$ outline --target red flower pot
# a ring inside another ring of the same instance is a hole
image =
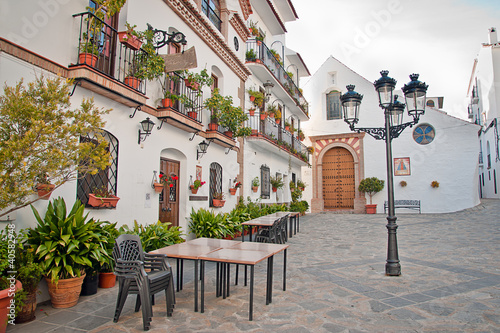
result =
[[[100,272],[99,275],[99,288],[111,288],[115,286],[116,280],[116,274],[115,276],[113,272]]]
[[[234,137],[233,136],[233,132],[231,131],[225,131],[224,134],[230,138]]]
[[[219,208],[224,206],[225,202],[225,200],[213,199],[213,207],[215,207]]]
[[[193,90],[198,90],[199,88],[199,83],[197,82],[191,82],[187,79],[185,79],[185,85]]]
[[[197,112],[195,111],[188,111],[187,113],[188,117],[192,118],[193,119],[197,119]]]
[[[163,191],[164,185],[160,183],[154,183],[154,189],[156,193],[161,193]]]
[[[261,113],[260,115],[260,119],[263,120],[265,120],[267,116],[266,114]]]
[[[125,45],[129,48],[135,50],[139,50],[142,45],[142,41],[141,41],[135,36],[129,34],[125,31],[118,33],[119,39],[121,43]]]
[[[120,198],[115,196],[113,196],[106,198],[100,198],[91,193],[89,196],[88,204],[94,207],[105,208],[116,208],[118,200],[120,200]]]
[[[368,214],[376,214],[376,210],[377,204],[367,204],[368,205],[365,205],[367,215]]]
[[[9,315],[10,310],[9,307],[16,291],[20,290],[22,288],[22,284],[20,281],[16,280],[12,290],[10,288],[6,289],[0,291],[0,332],[5,332],[7,325],[7,320],[14,319],[16,318],[13,314],[11,319]],[[3,260],[7,260],[4,257]]]
[[[231,195],[235,195],[237,190],[236,188],[230,188],[229,190]]]
[[[255,109],[249,109],[249,114],[250,116],[254,116],[255,114]]]
[[[273,187],[272,186],[272,191],[275,192],[277,192],[277,188]]]
[[[198,189],[196,188],[195,190],[194,185],[190,185],[190,187],[192,194],[197,194]]]
[[[55,185],[53,184],[38,184],[36,188],[39,197],[44,200],[48,200],[49,199],[52,192],[55,187]]]
[[[99,58],[95,55],[91,53],[80,53],[79,56],[79,64],[84,64],[88,65],[92,67],[95,67],[97,63],[98,59]]]
[[[172,107],[173,105],[172,99],[168,98],[165,98],[161,100],[162,106],[165,108]]]
[[[258,190],[258,186],[253,186],[252,189],[252,190],[255,194]]]
[[[209,130],[214,131],[216,131],[218,128],[218,124],[214,123],[210,123],[208,124],[209,126]]]
[[[138,79],[134,77],[125,77],[124,82],[127,85],[137,90],[139,87],[141,81]]]

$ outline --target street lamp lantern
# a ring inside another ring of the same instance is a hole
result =
[[[417,123],[419,118],[419,117],[425,113],[426,101],[426,94],[428,86],[425,83],[418,80],[419,76],[418,74],[411,74],[410,77],[411,81],[402,88],[404,93],[408,110],[408,114],[412,116]]]
[[[354,126],[359,120],[359,110],[360,106],[363,96],[360,94],[354,91],[355,86],[353,85],[346,86],[348,91],[340,97],[342,105],[344,117],[344,121],[348,123],[353,131]]]
[[[418,81],[418,74],[410,74],[411,82],[405,85],[402,89],[406,99],[406,105],[398,100],[398,96],[393,93],[396,85],[396,80],[388,76],[388,71],[385,70],[380,72],[382,77],[373,83],[378,94],[379,102],[379,106],[384,110],[385,122],[385,128],[356,128],[355,125],[359,120],[359,109],[363,96],[354,91],[354,86],[350,85],[346,86],[348,91],[340,97],[344,116],[344,121],[349,124],[351,130],[359,133],[363,131],[378,140],[384,140],[386,144],[387,183],[388,203],[388,214],[387,218],[388,242],[387,259],[385,268],[387,276],[399,276],[401,273],[401,267],[398,254],[397,237],[397,228],[394,201],[394,192],[392,150],[391,142],[393,138],[397,138],[403,131],[407,127],[411,127],[419,122],[419,117],[425,113],[426,100],[426,92],[428,87],[425,83]],[[402,123],[404,111],[406,106],[408,107],[408,114],[414,118],[411,122]]]
[[[392,105],[393,101],[393,94],[396,84],[396,80],[388,76],[389,71],[384,70],[379,73],[383,76],[374,82],[374,85],[379,97],[379,105],[383,108],[387,108]]]

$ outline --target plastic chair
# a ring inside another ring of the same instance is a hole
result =
[[[166,255],[144,253],[139,236],[126,234],[119,236],[116,240],[113,252],[113,256],[116,264],[114,273],[118,276],[119,289],[114,319],[117,323],[128,294],[137,294],[135,311],[138,312],[142,304],[143,326],[145,331],[149,330],[151,319],[153,315],[152,305],[154,305],[154,295],[160,291],[164,291],[166,296],[167,316],[172,316],[175,299],[172,270],[166,259]]]

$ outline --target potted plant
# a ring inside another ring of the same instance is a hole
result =
[[[152,80],[161,76],[164,72],[164,59],[156,51],[154,44],[154,33],[152,29],[149,28],[142,33],[144,37],[144,42],[140,51],[136,53],[131,65],[129,68],[129,74],[125,79],[125,83],[135,89],[138,89],[139,85],[142,80]]]
[[[361,181],[358,187],[358,191],[366,193],[369,195],[370,199],[370,204],[365,205],[367,214],[375,214],[377,205],[376,204],[372,204],[372,196],[379,192],[384,188],[384,180],[379,180],[379,179],[375,177],[370,177],[372,178],[366,178]]]
[[[275,115],[275,120],[276,124],[280,125],[282,115],[280,110],[278,109],[280,108],[276,108],[275,110],[274,117]]]
[[[304,190],[306,186],[306,184],[300,179],[298,180],[297,181],[297,188],[301,190],[301,191],[305,191]]]
[[[434,188],[438,188],[440,184],[438,183],[440,182],[438,182],[434,180],[434,181],[431,182],[431,187]]]
[[[120,198],[111,193],[105,185],[104,185],[99,188],[95,188],[89,195],[88,204],[93,207],[104,208],[116,208],[118,202]]]
[[[256,108],[258,108],[262,107],[264,100],[264,93],[252,89],[248,89],[247,91],[249,95],[250,100]]]
[[[51,194],[55,187],[55,185],[50,183],[46,174],[41,174],[37,179],[37,183],[36,188],[38,196],[42,199],[47,200],[49,199]]]
[[[402,181],[399,183],[401,187],[406,187],[407,186],[407,182],[403,180],[404,181]]]
[[[255,62],[257,57],[257,56],[254,50],[252,49],[250,49],[246,51],[245,56],[246,61],[253,62]]]
[[[14,233],[12,239],[15,240],[15,262],[17,274],[16,279],[22,283],[22,292],[18,295],[16,293],[16,299],[19,295],[19,301],[23,303],[20,304],[20,308],[16,316],[15,323],[22,323],[31,321],[35,319],[35,313],[37,304],[36,297],[39,283],[43,275],[42,265],[35,260],[35,250],[27,244],[27,230],[21,230],[19,234]]]
[[[79,64],[86,64],[92,66],[90,67],[95,67],[97,64],[99,52],[99,45],[98,41],[91,37],[85,32],[82,35],[82,41],[79,47]]]
[[[165,89],[163,93],[163,97],[161,100],[161,104],[163,108],[171,108],[173,107],[175,102],[180,99],[180,96],[167,89]]]
[[[297,132],[298,137],[300,141],[303,141],[305,138],[304,134],[300,128]]]
[[[251,129],[243,130],[243,122],[247,120],[248,116],[243,111],[240,107],[233,106],[233,101],[231,96],[223,96],[219,93],[219,89],[216,88],[212,93],[211,97],[205,100],[204,105],[207,108],[211,110],[212,114],[211,113],[212,124],[215,124],[215,119],[217,119],[217,124],[232,132],[234,136],[241,136],[250,135]]]
[[[37,227],[28,230],[28,242],[35,250],[36,259],[40,262],[46,279],[53,308],[68,308],[77,304],[85,274],[85,269],[93,266],[89,256],[107,256],[106,252],[101,245],[102,237],[93,231],[97,222],[92,219],[88,219],[88,214],[84,216],[84,205],[77,200],[68,214],[64,200],[60,197],[49,203],[45,217],[42,219],[37,210],[32,206],[33,212],[37,221]]]
[[[240,188],[242,184],[241,182],[236,182],[236,179],[234,180],[233,181],[234,186],[231,188],[229,190],[231,194],[231,195],[235,195],[238,188]]]
[[[284,122],[284,127],[286,131],[289,131],[290,129],[290,124],[286,119]]]
[[[192,194],[197,194],[198,189],[206,183],[206,182],[196,179],[193,184],[194,185],[190,185],[190,187]]]
[[[102,233],[106,238],[106,242],[103,242],[103,246],[108,256],[102,256],[103,260],[100,262],[99,275],[99,288],[110,288],[114,286],[116,282],[116,276],[113,272],[114,268],[114,260],[112,254],[116,239],[120,234],[116,227],[117,223],[106,223],[102,225]]]
[[[252,181],[252,190],[255,194],[258,190],[258,188],[260,184],[259,177],[255,177]]]
[[[224,206],[225,202],[225,196],[223,192],[215,192],[212,197],[212,203],[213,207],[219,208]]]
[[[267,110],[267,114],[270,116],[268,117],[274,118],[275,116],[276,108],[277,107],[271,104],[269,106],[268,104]]]
[[[270,182],[272,186],[272,190],[273,192],[277,192],[277,190],[282,188],[284,185],[282,178],[278,176],[275,177],[271,176],[270,178]]]
[[[213,81],[213,80],[208,74],[207,70],[203,69],[200,73],[195,73],[188,70],[185,70],[183,74],[184,74],[184,79],[186,86],[192,89],[192,90],[199,91],[201,90],[203,86],[208,86],[212,85]]]
[[[136,26],[136,25],[131,26],[128,22],[125,23],[126,29],[127,30],[120,32],[118,32],[119,41],[127,47],[133,50],[138,50],[141,48],[142,44],[143,34],[140,33],[135,30]]]

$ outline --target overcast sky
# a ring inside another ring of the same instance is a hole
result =
[[[372,82],[380,77],[379,71],[385,69],[390,71],[390,76],[398,80],[397,88],[410,81],[409,74],[420,73],[420,79],[429,85],[428,96],[444,96],[444,110],[450,114],[465,119],[467,115],[467,102],[465,98],[473,63],[480,49],[482,43],[488,42],[488,29],[492,27],[500,28],[500,0],[354,0],[350,1],[334,0],[292,0],[299,17],[297,21],[287,23],[287,46],[300,53],[311,73],[314,74],[324,61],[331,55],[365,78]]]

